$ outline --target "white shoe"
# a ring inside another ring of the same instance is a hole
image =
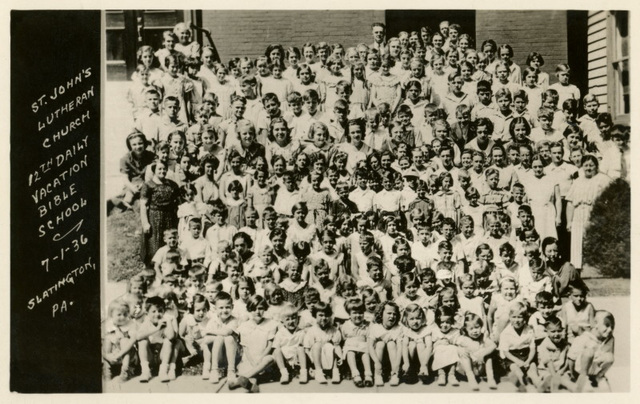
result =
[[[220,379],[220,373],[219,369],[212,369],[209,376],[209,380],[212,384],[216,384],[219,383]]]
[[[332,384],[339,384],[341,380],[341,377],[339,371],[337,367],[334,367],[333,371],[332,372],[332,378],[331,380]]]
[[[152,377],[150,369],[149,364],[148,362],[142,362],[141,365],[142,370],[141,375],[139,381],[142,383],[147,383]]]
[[[283,370],[285,371],[281,371],[281,375],[280,382],[282,384],[288,384],[290,380],[290,376],[288,372],[289,371]]]
[[[307,384],[308,382],[308,373],[307,369],[302,369],[300,370],[299,379],[299,383],[302,384]]]
[[[327,384],[327,380],[322,370],[317,370],[315,376],[315,380],[320,384]]]
[[[158,376],[160,381],[163,382],[168,382],[171,380],[168,373],[168,365],[164,364],[161,364],[159,369]]]
[[[204,380],[208,380],[210,376],[211,371],[210,368],[206,367],[203,367],[202,378]]]

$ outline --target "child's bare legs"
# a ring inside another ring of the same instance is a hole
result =
[[[613,354],[609,353],[603,355],[602,356],[599,360],[600,364],[599,365],[600,370],[593,376],[592,376],[595,380],[599,380],[603,378],[614,362],[614,358]]]
[[[375,384],[378,386],[383,386],[384,382],[382,376],[382,359],[384,355],[384,352],[386,348],[386,344],[382,341],[378,341],[375,345],[375,353],[377,358],[374,358],[374,362]]]
[[[274,363],[274,359],[272,355],[267,355],[260,359],[260,360],[257,364],[247,371],[244,371],[241,375],[247,378],[251,379],[255,377]]]
[[[473,370],[472,360],[470,355],[468,351],[461,349],[459,353],[460,358],[459,361],[464,372],[467,377],[469,384],[474,391],[478,391],[479,389],[478,383],[476,379],[475,374]]]
[[[490,356],[489,358],[487,358],[485,363],[485,367],[487,378],[487,382],[490,389],[496,389],[497,385],[494,373],[493,360]]]
[[[420,356],[421,360],[421,366],[424,362],[424,367],[423,371],[425,372],[425,376],[430,374],[429,367],[429,363],[433,354],[433,342],[428,340],[425,344],[425,349],[422,355]]]
[[[440,386],[444,386],[447,384],[447,380],[446,376],[448,371],[450,367],[449,366],[445,366],[445,367],[438,369],[438,375],[437,384]]]
[[[172,358],[173,350],[173,342],[168,338],[164,338],[162,342],[162,346],[160,352],[160,364],[159,373],[160,381],[166,382],[170,380],[169,369]],[[175,373],[175,362],[174,365],[173,363]]]
[[[389,341],[386,345],[391,365],[391,371],[390,386],[397,386],[399,383],[399,377],[398,375],[402,358],[400,350],[398,346],[395,341]]]
[[[428,363],[430,358],[431,352],[431,346],[432,342],[430,341],[426,343],[420,342],[417,343],[416,348],[420,365],[419,376],[428,376],[429,374]]]
[[[224,337],[224,342],[227,361],[228,366],[227,375],[228,380],[233,380],[236,376],[236,358],[238,347],[236,339],[230,335]]]
[[[186,348],[182,340],[178,339],[179,340],[171,341],[172,345],[171,354],[169,361],[168,376],[170,380],[176,380],[176,361],[180,356],[182,352],[186,351]]]
[[[613,354],[607,354],[602,356],[599,360],[597,364],[598,370],[595,374],[591,375],[588,374],[588,368],[583,369],[580,374],[576,383],[576,391],[580,392],[584,391],[587,381],[590,381],[594,388],[598,386],[598,382],[602,379],[613,363]],[[583,363],[587,363],[592,364],[594,359],[592,353],[584,354],[582,359]]]
[[[583,392],[588,378],[589,377],[585,374],[580,374],[575,384],[575,391],[578,392]]]
[[[525,382],[524,378],[525,378],[524,372],[522,370],[519,366],[513,363],[509,366],[509,369],[511,373],[513,380],[515,378],[514,383],[520,392],[524,390]]]
[[[258,393],[259,389],[256,377],[258,375],[274,363],[274,359],[272,355],[267,355],[259,359],[258,363],[254,363],[248,358],[244,356],[242,360],[253,365],[249,370],[246,370],[236,377],[228,377],[228,386],[230,390],[242,387],[246,389],[251,393]]]
[[[551,378],[550,374],[544,377],[538,372],[537,366],[533,365],[529,369],[527,374],[530,379],[532,383],[536,388],[540,392],[544,392],[548,388]]]
[[[356,387],[361,387],[365,386],[369,387],[373,385],[371,362],[370,356],[367,352],[359,353],[361,352],[348,351],[347,354],[347,361]],[[364,384],[362,376],[359,371],[358,366],[358,357],[360,357],[363,365],[364,371]]]
[[[200,341],[199,345],[202,351],[203,357],[203,369],[202,376],[203,380],[208,380],[210,376],[211,366],[212,362],[211,343],[211,339],[204,338]]]
[[[346,356],[347,358],[347,362],[349,366],[354,383],[358,387],[362,387],[362,377],[358,369],[356,352],[352,351],[348,351]]]
[[[219,382],[220,376],[220,365],[222,361],[222,352],[224,348],[224,340],[222,336],[215,336],[212,338],[211,363],[211,372],[209,380],[213,383]]]
[[[564,386],[565,388],[571,392],[576,392],[577,390],[576,386],[576,382],[573,381],[569,372],[568,372],[560,376],[560,385]]]
[[[222,361],[222,355],[225,354],[226,356],[228,367],[228,376],[230,379],[235,378],[235,361],[237,349],[237,345],[233,336],[214,336],[213,341],[212,352],[211,356],[212,358],[210,380],[213,383],[218,383],[220,379],[220,365]]]
[[[285,359],[280,348],[275,348],[272,355],[281,375],[281,379],[280,380],[281,384],[289,384],[289,375],[288,368],[286,364]]]
[[[125,355],[129,355],[132,349],[136,342],[134,339],[122,338],[120,341],[120,350],[114,350],[115,346],[113,344],[105,355],[105,359],[110,363],[116,363],[120,362]]]
[[[141,365],[141,371],[140,382],[147,383],[151,378],[151,373],[149,365],[149,359],[151,355],[151,349],[150,344],[148,339],[143,339],[138,342],[139,353]]]
[[[456,364],[452,364],[448,369],[448,381],[450,382],[451,386],[459,386],[459,381],[456,374]]]
[[[130,376],[130,367],[131,357],[130,352],[127,352],[122,358],[122,365],[120,375],[120,380],[124,382],[128,380]]]
[[[415,341],[410,341],[407,346],[408,360],[406,363],[403,360],[402,366],[403,374],[406,374],[405,375],[409,372],[411,363],[413,361],[417,354],[417,345]]]
[[[559,391],[560,386],[563,384],[563,377],[561,374],[555,373],[550,375],[549,380],[549,386],[551,393]]]
[[[306,384],[308,381],[307,358],[307,354],[304,348],[302,347],[298,347],[297,352],[300,368],[299,382],[302,384]]]
[[[342,366],[342,352],[340,346],[334,347],[330,344],[326,344],[324,349],[332,348],[333,357],[332,378],[332,384],[339,384],[341,380],[340,369],[341,364]]]
[[[139,193],[133,193],[131,189],[127,189],[122,199],[122,203],[126,208],[131,209],[132,209],[133,202],[136,200],[139,195]],[[137,189],[137,184],[136,187]]]
[[[326,384],[327,382],[322,365],[322,352],[324,344],[317,342],[311,348],[311,356],[315,369],[315,378],[318,383],[322,384]]]
[[[364,352],[361,357],[362,362],[363,362],[365,386],[368,387],[374,386],[373,385],[372,377],[371,358],[368,352]]]

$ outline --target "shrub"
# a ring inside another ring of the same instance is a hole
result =
[[[629,185],[626,181],[617,179],[610,184],[595,201],[591,214],[590,224],[586,230],[583,245],[583,253],[584,261],[598,269],[601,275],[608,277],[620,277],[629,278],[631,261],[630,251],[631,209],[630,198],[631,194]]]

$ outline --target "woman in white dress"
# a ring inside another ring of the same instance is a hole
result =
[[[559,186],[554,178],[544,173],[544,166],[541,157],[537,156],[533,158],[532,167],[533,175],[531,175],[527,184],[527,194],[535,221],[536,230],[542,239],[549,237],[557,238],[557,231],[556,226],[560,226],[561,220],[562,204]]]
[[[609,184],[611,180],[608,176],[599,172],[599,164],[597,158],[592,155],[585,155],[582,159],[582,168],[584,175],[575,179],[566,197],[567,203],[567,230],[571,232],[571,263],[578,269],[582,268],[583,261],[582,250],[582,244],[586,229],[588,225],[593,203],[596,199]]]

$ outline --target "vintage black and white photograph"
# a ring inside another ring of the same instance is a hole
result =
[[[630,274],[631,270],[629,10],[167,10],[103,10],[103,167],[105,212],[102,297],[102,375],[104,392],[329,393],[630,392]]]

